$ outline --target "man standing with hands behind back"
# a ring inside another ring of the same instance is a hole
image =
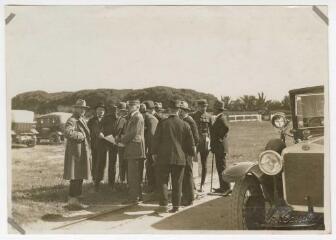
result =
[[[227,117],[224,113],[225,109],[224,102],[220,101],[216,101],[214,105],[214,111],[215,119],[214,123],[211,128],[211,150],[215,156],[216,167],[218,174],[220,187],[214,191],[218,193],[222,193],[225,195],[229,194],[231,190],[230,189],[230,184],[224,181],[223,177],[223,173],[226,167],[226,157],[228,153],[228,140],[227,138],[229,129]]]
[[[152,144],[152,152],[154,161],[157,166],[159,185],[160,198],[159,203],[160,207],[157,211],[168,212],[168,186],[169,175],[171,175],[172,181],[172,201],[173,207],[169,212],[174,213],[178,211],[181,203],[182,184],[186,162],[186,156],[194,156],[196,149],[190,127],[186,122],[180,119],[178,115],[180,106],[180,101],[176,100],[170,102],[168,107],[169,117],[160,121],[154,136]]]

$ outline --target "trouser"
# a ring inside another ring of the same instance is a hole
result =
[[[167,206],[168,204],[168,186],[169,176],[171,173],[172,183],[172,203],[173,207],[179,207],[181,203],[182,188],[182,184],[185,166],[183,165],[163,165],[159,164],[161,165],[157,165],[158,175],[160,180],[159,183],[159,205],[162,206]]]
[[[83,179],[73,179],[75,180],[70,180],[69,191],[69,196],[72,197],[77,197],[81,195],[82,193],[82,189]]]
[[[124,182],[127,180],[127,161],[128,160],[124,159],[124,148],[120,147],[118,148],[119,164],[119,173],[120,179],[123,183]]]
[[[186,164],[184,171],[183,181],[182,188],[182,201],[188,203],[192,203],[194,199],[194,190],[195,186],[193,176],[193,158],[191,157],[187,157]]]
[[[146,167],[146,173],[148,182],[148,186],[150,190],[150,191],[154,191],[156,188],[156,183],[155,168],[153,159],[151,153],[149,153],[147,154]]]
[[[215,153],[215,157],[216,167],[219,179],[220,189],[224,190],[228,190],[230,188],[230,184],[229,183],[224,181],[223,177],[223,173],[226,167],[226,153]]]
[[[144,161],[143,159],[128,159],[128,175],[129,195],[129,200],[138,200],[138,198],[142,197],[142,187],[140,170],[142,165]]]
[[[109,147],[109,158],[108,175],[108,183],[112,186],[114,186],[115,182],[116,174],[116,164],[118,153],[118,147],[114,146],[113,147]]]
[[[104,171],[106,166],[106,162],[107,156],[106,157],[107,151],[104,145],[103,146],[99,146],[95,147],[92,148],[92,173],[93,181],[95,182],[101,182],[104,176]]]
[[[208,150],[202,150],[204,151],[199,151],[201,160],[201,164],[202,168],[201,173],[201,183],[202,187],[204,185],[207,173],[207,160],[209,152]]]

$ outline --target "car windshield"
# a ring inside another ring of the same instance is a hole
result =
[[[301,95],[297,95],[296,98],[296,114],[299,128],[303,128],[322,127],[324,126],[324,94],[303,94]]]

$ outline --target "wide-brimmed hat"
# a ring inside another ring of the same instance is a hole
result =
[[[120,111],[127,111],[127,106],[126,102],[119,102],[115,107]]]
[[[87,109],[90,108],[86,105],[86,101],[82,99],[78,99],[74,105],[72,106],[78,108],[83,108]]]
[[[225,107],[225,103],[222,101],[217,100],[214,104],[214,109],[221,110],[227,110]]]
[[[155,106],[154,102],[150,100],[147,100],[142,103],[146,106],[147,109],[154,109],[155,107]]]
[[[206,99],[200,99],[198,100],[197,101],[197,105],[204,106],[208,106],[208,103]]]
[[[99,103],[95,106],[95,110],[96,109],[100,107],[100,108],[104,108],[106,111],[106,107],[104,103],[101,102]]]
[[[187,102],[185,101],[181,101],[180,104],[180,108],[187,111],[191,111],[191,110]]]

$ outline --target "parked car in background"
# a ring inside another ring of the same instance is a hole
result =
[[[55,112],[43,115],[36,118],[37,124],[36,128],[39,133],[37,136],[37,142],[39,143],[44,140],[49,140],[47,141],[51,144],[59,144],[63,142],[64,140],[64,135],[63,133],[65,124],[68,119],[72,114],[71,113],[61,112]]]
[[[25,110],[12,110],[11,113],[11,132],[12,144],[23,144],[28,146],[29,147],[34,147],[36,144],[37,140],[36,136],[38,133],[35,128],[36,124],[34,121],[34,112],[29,111]]]
[[[249,162],[243,162],[226,169],[223,176],[226,181],[234,182],[230,209],[231,213],[230,220],[232,229],[324,229],[324,90],[323,86],[289,90],[291,107],[291,121],[287,118],[285,113],[275,113],[271,120],[274,127],[279,130],[280,137],[269,141],[266,145],[265,150],[259,155],[259,159]],[[288,144],[285,139],[292,137],[292,143]]]

